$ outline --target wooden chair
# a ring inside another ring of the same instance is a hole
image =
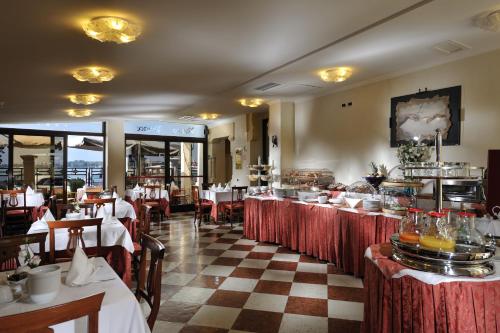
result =
[[[134,270],[135,280],[139,282],[139,271],[138,267],[139,265],[142,248],[140,243],[142,234],[147,234],[148,236],[150,232],[151,210],[151,206],[147,205],[141,205],[139,213],[139,223],[136,229],[136,235],[131,236],[136,240],[133,242],[134,248],[134,252],[132,256],[132,263]]]
[[[0,271],[11,270],[15,269],[21,265],[22,263],[19,262],[19,255],[20,247],[27,244],[39,243],[39,256],[41,260],[41,264],[46,263],[45,244],[46,240],[47,232],[41,232],[43,233],[38,233],[23,235],[8,236],[0,238]]]
[[[28,312],[0,317],[0,325],[2,333],[43,333],[54,332],[48,327],[58,324],[86,316],[88,316],[88,333],[98,333],[98,325],[99,313],[105,292],[74,301]]]
[[[151,207],[151,214],[157,214],[158,218],[158,223],[160,223],[163,218],[162,199],[162,185],[144,185],[143,187],[144,191],[142,195],[141,205],[145,204]]]
[[[160,305],[161,289],[162,264],[165,251],[165,247],[161,242],[146,234],[142,234],[141,239],[140,270],[139,279],[135,295],[138,301],[144,300],[151,310],[147,319],[148,325],[151,331],[153,331],[153,327],[156,320]],[[147,252],[150,251],[150,258],[148,261]],[[149,269],[147,269],[148,262],[149,260]]]
[[[29,228],[29,224],[31,221],[31,207],[26,206],[27,199],[26,199],[26,190],[0,190],[1,210],[1,215],[2,227],[5,236],[10,233],[18,233],[25,234]],[[19,195],[21,195],[23,199],[22,205],[19,202]]]
[[[49,243],[50,249],[49,256],[49,260],[52,264],[56,262],[55,237],[55,229],[67,229],[69,238],[65,252],[66,252],[67,256],[58,256],[59,261],[64,261],[72,258],[76,247],[78,244],[88,255],[92,255],[87,250],[83,237],[84,227],[96,226],[97,230],[97,244],[95,254],[95,256],[100,256],[101,250],[101,232],[102,218],[97,218],[93,219],[60,221],[51,221],[47,222],[49,229]]]
[[[59,220],[65,217],[67,212],[74,212],[74,206],[73,204],[69,204],[57,203],[56,206],[56,213],[55,217]],[[94,218],[94,214],[93,212],[94,208],[94,204],[79,204],[80,209],[84,209],[84,215],[89,215]]]
[[[101,186],[96,186],[98,187],[90,187],[85,190],[85,193],[87,197],[87,199],[91,199],[98,198],[100,193],[104,190],[103,189]]]
[[[198,218],[198,225],[201,225],[202,218],[210,215],[212,207],[212,203],[201,199],[199,192],[199,186],[195,185],[194,184],[191,188],[192,190],[192,194],[194,206],[194,220],[193,222],[196,226],[196,222]]]
[[[233,186],[231,189],[231,202],[224,204],[223,208],[226,221],[228,218],[232,228],[233,217],[237,215],[243,216],[244,210],[244,196],[247,192],[249,186]]]
[[[100,208],[105,206],[105,204],[110,203],[112,204],[112,216],[116,216],[116,198],[103,199],[99,199],[95,198],[97,199],[88,199],[84,200],[84,203],[87,204],[91,204],[96,206],[96,215]]]

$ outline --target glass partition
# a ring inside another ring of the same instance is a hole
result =
[[[131,188],[138,184],[160,184],[164,189],[165,185],[165,147],[166,143],[163,141],[152,141],[130,140],[126,140],[126,187]]]
[[[0,135],[0,189],[8,189],[9,185],[9,135]]]
[[[188,204],[188,205],[193,203],[192,199],[191,188],[192,185],[201,185],[203,182],[203,156],[203,143],[185,142],[170,142],[170,170],[171,204],[172,206]]]

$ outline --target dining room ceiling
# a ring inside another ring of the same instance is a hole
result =
[[[479,29],[473,23],[473,17],[486,11],[500,8],[499,0],[254,0],[102,1],[65,1],[61,0],[43,1],[17,0],[2,3],[0,26],[4,33],[0,55],[2,78],[0,82],[0,122],[72,121],[63,110],[76,108],[66,97],[71,94],[96,93],[103,97],[102,102],[87,107],[95,111],[91,118],[101,120],[117,118],[132,119],[173,120],[183,116],[204,113],[217,113],[225,117],[249,111],[235,102],[240,97],[263,97],[267,99],[307,97],[321,95],[379,79],[500,48],[500,34]],[[137,40],[128,44],[103,43],[87,37],[80,24],[94,16],[116,15],[141,23],[143,31]],[[76,67],[95,65],[110,67],[116,74],[113,81],[97,84],[76,81],[69,73]],[[349,66],[354,69],[351,79],[339,84],[325,83],[315,74],[318,69],[331,66]],[[435,45],[449,41],[464,45],[463,49],[449,53],[436,51]],[[275,87],[264,91],[255,89],[273,82]]]

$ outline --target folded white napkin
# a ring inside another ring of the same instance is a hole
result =
[[[89,259],[81,248],[82,247],[77,246],[65,281],[65,284],[69,286],[78,286],[85,285],[92,282],[94,276],[97,270],[94,261],[95,258],[91,258]]]
[[[86,192],[85,194],[84,192],[81,199],[82,203],[83,201],[88,199]]]
[[[136,186],[135,185],[134,190],[140,190],[141,189],[139,185],[137,183]]]
[[[216,186],[214,183],[211,187],[211,190],[215,191],[216,190]]]
[[[48,230],[48,225],[44,217],[41,219],[39,219],[31,224],[30,231],[47,230]]]
[[[33,194],[35,193],[33,189],[29,186],[26,188],[26,194],[29,195]]]
[[[47,209],[47,210],[42,218],[42,220],[49,221],[55,221],[55,219],[53,215],[50,210],[51,209]]]
[[[230,191],[231,189],[231,187],[229,183],[227,183],[224,189],[226,191]]]
[[[119,197],[117,193],[115,192],[113,192],[112,197],[113,198],[114,198],[118,199]]]

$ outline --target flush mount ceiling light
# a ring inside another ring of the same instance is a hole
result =
[[[73,77],[79,81],[93,83],[100,83],[110,81],[114,78],[114,73],[109,69],[102,67],[98,67],[93,66],[87,67],[79,68],[73,71]]]
[[[263,99],[257,98],[243,98],[239,100],[239,102],[242,106],[254,108],[259,106],[263,104]]]
[[[494,10],[496,11],[486,12],[479,15],[474,19],[474,23],[480,28],[487,31],[496,32],[500,32],[500,10]]]
[[[336,82],[336,83],[345,81],[346,80],[352,75],[352,69],[348,67],[336,67],[334,68],[333,68],[322,70],[318,73],[321,79],[326,82]]]
[[[88,117],[92,115],[93,111],[88,109],[70,109],[65,111],[70,117],[82,118],[83,117]]]
[[[214,120],[218,118],[219,116],[218,114],[212,113],[204,113],[199,115],[201,119],[206,120]]]
[[[110,16],[99,16],[101,17],[96,17],[87,22],[82,25],[83,29],[88,36],[101,42],[114,42],[119,44],[133,42],[141,33],[141,27],[137,24],[123,18]]]
[[[101,96],[93,94],[76,94],[74,95],[70,95],[69,98],[72,103],[77,104],[85,105],[89,105],[97,103],[101,100]]]

